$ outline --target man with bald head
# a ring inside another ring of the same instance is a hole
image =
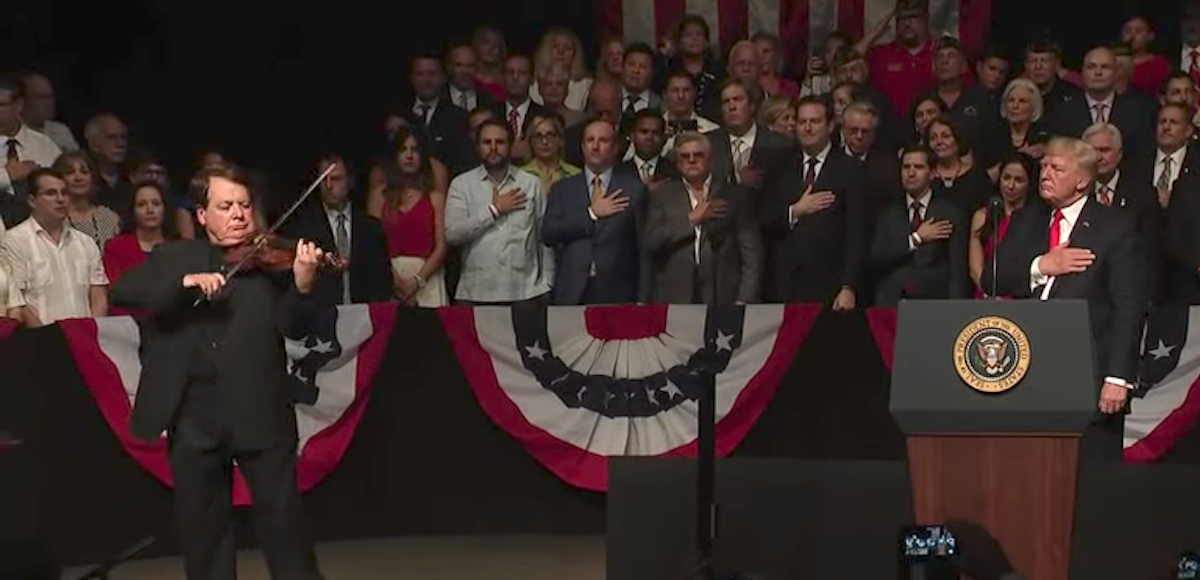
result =
[[[587,111],[590,119],[604,120],[618,127],[621,121],[622,111],[621,107],[623,92],[622,86],[613,79],[598,78],[591,86],[589,90]],[[584,129],[587,123],[585,122],[567,128],[564,134],[564,157],[568,163],[581,168],[584,164],[584,159],[582,146]],[[628,147],[628,136],[618,134],[618,151],[626,151]]]
[[[123,168],[128,156],[129,144],[128,130],[125,124],[117,115],[110,113],[102,113],[89,120],[85,126],[84,135],[87,149],[99,173],[95,181],[96,202],[120,213],[131,205],[130,199],[134,192]]]
[[[56,97],[53,85],[45,75],[31,71],[23,74],[21,79],[24,88],[25,104],[22,114],[22,119],[29,127],[50,137],[63,152],[79,150],[79,146],[70,129],[64,124],[56,120]]]
[[[487,93],[481,93],[476,90],[477,57],[472,46],[463,44],[453,47],[447,53],[445,65],[448,75],[447,91],[450,102],[465,112],[470,112],[480,107],[496,107],[498,103],[494,97]]]
[[[1085,56],[1081,73],[1083,78],[1084,94],[1082,99],[1078,98],[1062,102],[1048,113],[1047,121],[1051,134],[1080,138],[1088,127],[1096,123],[1107,123],[1117,126],[1122,135],[1125,158],[1139,158],[1150,150],[1153,142],[1154,110],[1149,110],[1127,94],[1123,95],[1117,92],[1118,64],[1116,54],[1106,46],[1099,46],[1089,51]]]
[[[1044,203],[1027,204],[1026,209],[1014,215],[999,252],[996,271],[986,264],[981,285],[990,289],[994,277],[999,295],[1036,300],[1071,299],[1088,300],[1095,370],[1099,389],[1096,418],[1084,435],[1081,450],[1084,460],[1121,461],[1123,413],[1128,408],[1129,392],[1135,388],[1142,330],[1149,299],[1146,265],[1151,259],[1141,243],[1135,214],[1102,203],[1093,195],[1102,157],[1090,143],[1076,138],[1056,137],[1046,144],[1039,181],[1039,193]]]

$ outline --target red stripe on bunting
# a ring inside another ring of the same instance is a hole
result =
[[[0,340],[9,338],[18,328],[18,321],[5,317],[0,317]]]
[[[607,492],[608,457],[591,453],[557,437],[529,421],[509,397],[500,383],[490,355],[479,341],[473,309],[468,307],[445,307],[437,309],[446,334],[456,354],[461,368],[480,406],[494,423],[523,445],[538,462],[568,484],[591,491]],[[726,456],[743,440],[777,390],[780,383],[821,310],[817,305],[786,305],[772,350],[760,369],[748,382],[725,417],[720,420],[716,430],[716,454]],[[695,456],[697,443],[693,441],[662,455],[665,456]],[[641,307],[625,306],[631,310]]]
[[[1158,461],[1178,442],[1194,429],[1200,416],[1200,377],[1190,386],[1184,401],[1174,409],[1149,433],[1133,445],[1123,450],[1123,461],[1131,463],[1148,463]]]
[[[684,15],[686,10],[686,0],[652,0],[654,3],[656,42],[672,34],[678,22]]]
[[[748,38],[749,0],[718,0],[718,13],[719,37],[722,50],[722,60],[734,43]]]
[[[595,17],[597,37],[596,47],[602,47],[603,43],[611,39],[617,39],[624,42],[623,31],[623,17],[622,0],[595,0]]]
[[[866,316],[869,327],[879,352],[881,359],[890,374],[893,362],[893,355],[897,326],[897,311],[893,308],[886,308],[872,307],[867,309]]]
[[[861,38],[864,32],[865,0],[837,0],[837,29],[850,35],[854,38]]]

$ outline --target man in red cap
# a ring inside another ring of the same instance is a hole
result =
[[[888,99],[897,115],[907,119],[908,107],[916,96],[933,88],[934,83],[933,68],[935,45],[929,34],[927,0],[898,0],[895,15],[896,39],[890,43],[874,47],[868,52],[867,57],[873,83]]]

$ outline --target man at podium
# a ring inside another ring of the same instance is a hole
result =
[[[1082,455],[1092,460],[1121,461],[1123,416],[1128,407],[1129,392],[1135,385],[1142,330],[1150,295],[1144,266],[1150,258],[1140,244],[1135,220],[1125,213],[1099,203],[1092,193],[1098,166],[1098,152],[1083,140],[1064,137],[1051,140],[1046,147],[1040,175],[1039,193],[1047,206],[1036,204],[1014,216],[1006,236],[1000,246],[995,273],[989,263],[981,277],[985,288],[990,288],[994,277],[998,293],[1026,299],[1084,299],[1088,302],[1097,376],[1102,378],[1097,407],[1099,413],[1083,437]]]

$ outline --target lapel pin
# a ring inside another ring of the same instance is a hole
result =
[[[1083,221],[1082,224],[1083,227],[1086,228],[1090,227],[1090,222],[1086,221]]]

